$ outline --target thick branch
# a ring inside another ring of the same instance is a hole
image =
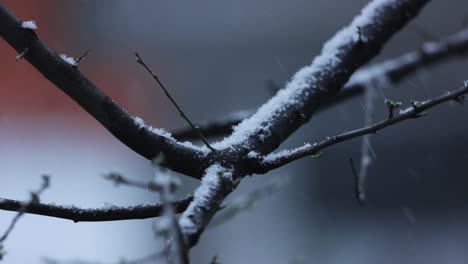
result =
[[[308,121],[318,107],[335,96],[354,71],[375,56],[392,35],[405,26],[407,22],[415,16],[427,1],[423,0],[406,0],[394,1],[374,0],[364,8],[361,14],[354,19],[351,25],[337,33],[330,41],[325,44],[321,54],[315,58],[311,65],[300,70],[285,88],[281,90],[268,102],[259,109],[254,115],[237,126],[231,136],[220,142],[212,144],[217,150],[215,157],[220,164],[209,167],[200,186],[195,192],[194,200],[180,218],[180,224],[188,245],[192,247],[196,244],[202,232],[213,216],[226,196],[233,191],[242,177],[255,172],[255,166],[249,161],[247,153],[251,151],[256,151],[261,154],[267,154],[274,150],[291,134],[303,124]],[[214,171],[217,166],[223,168],[234,169],[226,175],[221,175],[218,179]],[[356,36],[356,30],[359,26],[360,34]]]
[[[310,66],[304,67],[294,76],[290,82],[265,104],[250,118],[245,120],[235,128],[233,134],[221,142],[214,143],[213,147],[220,149],[233,147],[238,149],[253,150],[263,154],[269,153],[275,149],[288,137],[302,125],[308,121],[319,106],[335,97],[356,69],[367,63],[370,59],[377,55],[383,46],[393,34],[406,25],[409,20],[415,16],[428,0],[395,0],[391,1],[375,0],[364,8],[361,14],[355,18],[351,24],[337,33],[334,37],[325,44],[320,55],[315,58]],[[356,33],[357,28],[360,28],[360,34]]]
[[[301,147],[291,150],[282,151],[278,153],[273,153],[263,158],[260,165],[263,169],[264,172],[281,167],[291,162],[304,157],[314,155],[326,148],[341,142],[345,141],[368,134],[375,133],[378,131],[390,126],[406,120],[420,117],[426,113],[424,111],[448,101],[455,101],[463,103],[463,96],[468,93],[468,85],[465,86],[456,90],[426,101],[422,102],[413,103],[413,106],[401,111],[399,115],[362,128],[340,134],[326,139],[313,145],[307,144]]]
[[[37,36],[33,30],[22,28],[21,21],[12,14],[4,5],[0,2],[0,34],[19,54],[28,49],[30,50],[22,57],[29,62],[50,81],[63,91],[89,113],[120,141],[139,154],[149,159],[153,158],[162,152],[165,156],[165,160],[162,166],[181,173],[198,178],[202,175],[205,160],[203,152],[186,147],[172,139],[156,133],[136,123],[133,117],[118,105],[80,72],[78,68],[68,63],[52,50]]]
[[[466,55],[468,50],[468,29],[464,29],[458,33],[437,41],[426,42],[417,50],[406,53],[396,58],[390,59],[385,61],[357,71],[337,96],[332,98],[317,109],[317,112],[325,110],[350,99],[363,94],[369,82],[374,78],[384,78],[391,84],[396,84],[408,77],[416,71],[436,64],[444,60],[455,56]],[[255,109],[241,111],[241,116],[236,113],[225,118],[201,124],[200,128],[207,137],[214,137],[227,135],[232,132],[232,127],[238,124],[246,118],[251,116],[255,113]],[[178,130],[173,133],[174,137],[180,140],[192,140],[197,138],[197,134],[189,128]]]
[[[127,207],[116,207],[92,209],[85,209],[72,206],[62,206],[51,204],[34,203],[28,205],[24,213],[53,217],[71,220],[75,222],[88,222],[111,221],[121,220],[142,219],[157,217],[163,215],[163,204],[161,203],[153,205],[143,205]],[[0,199],[0,209],[8,211],[20,211],[24,203],[19,201],[7,199]],[[178,200],[173,203],[173,207],[177,214],[184,211],[192,200],[193,198],[190,196],[185,198]]]

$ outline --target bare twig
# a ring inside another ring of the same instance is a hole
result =
[[[30,50],[29,48],[25,48],[23,52],[20,53],[20,54],[16,56],[16,60],[17,62],[23,58],[29,51]]]
[[[424,111],[443,103],[451,101],[462,102],[464,101],[463,96],[468,93],[468,84],[454,91],[446,93],[437,97],[421,102],[413,102],[411,107],[409,107],[401,111],[399,115],[390,119],[387,119],[362,128],[343,133],[326,139],[320,142],[293,149],[288,151],[284,151],[285,155],[271,154],[264,158],[261,166],[268,170],[274,169],[306,156],[311,155],[326,148],[341,142],[365,135],[375,133],[380,130],[406,120],[421,117],[425,113]]]
[[[27,211],[29,207],[39,203],[39,198],[42,193],[50,186],[50,182],[49,177],[50,176],[44,175],[42,177],[42,183],[40,187],[37,191],[33,192],[31,192],[31,197],[29,201],[21,203],[21,205],[18,211],[18,212],[11,222],[9,226],[2,236],[0,238],[0,244],[1,244],[6,240],[18,221]]]
[[[87,51],[76,60],[76,64],[78,65],[80,61],[84,59],[88,54],[90,50],[90,49],[87,50],[85,50]]]
[[[215,150],[209,143],[203,134],[198,126],[194,125],[191,121],[172,97],[168,91],[162,83],[156,74],[153,73],[151,69],[147,66],[141,57],[137,52],[135,52],[136,60],[139,64],[143,66],[152,76],[154,79],[162,89],[168,98],[176,108],[178,110],[179,114],[189,125],[198,135],[200,138],[204,143],[210,150],[215,151]]]
[[[167,238],[168,247],[167,248],[167,257],[171,259],[171,263],[178,264],[189,264],[188,249],[186,245],[178,222],[175,216],[175,211],[171,203],[175,190],[174,186],[178,186],[179,184],[178,180],[171,175],[163,171],[156,167],[154,181],[159,188],[158,192],[164,208],[163,213],[163,223],[162,228],[160,225],[159,231],[164,233]]]
[[[103,175],[104,178],[113,182],[114,182],[115,186],[125,185],[127,186],[136,187],[142,189],[148,190],[154,192],[158,192],[161,190],[161,186],[160,186],[153,181],[147,182],[148,183],[138,181],[131,179],[125,177],[119,173],[115,172],[111,172],[111,173]]]
[[[365,191],[362,184],[361,183],[355,167],[354,162],[352,158],[350,158],[349,161],[354,180],[354,191],[355,197],[359,204],[359,205],[364,206],[365,204],[365,195],[363,195],[364,191]]]

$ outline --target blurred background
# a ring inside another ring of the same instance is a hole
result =
[[[360,159],[361,139],[352,140],[327,149],[319,159],[304,159],[267,174],[246,178],[229,199],[242,197],[278,175],[290,175],[289,183],[226,223],[207,229],[191,255],[194,263],[209,263],[215,254],[222,263],[466,263],[468,242],[468,142],[467,107],[456,104],[445,104],[430,111],[428,116],[393,126],[372,137],[371,144],[376,154],[366,180],[367,206],[360,208],[353,196],[354,185],[348,158]],[[80,70],[133,115],[142,117],[147,124],[172,130],[185,127],[185,123],[148,75],[134,60],[133,51],[137,50],[170,90],[178,102],[195,122],[219,118],[234,111],[258,107],[271,96],[266,84],[268,79],[282,85],[301,67],[310,63],[325,41],[354,17],[367,1],[314,0],[200,1],[51,1],[3,0],[4,4],[22,20],[35,20],[38,25],[37,33],[53,50],[77,58],[89,48],[90,53],[80,65]],[[75,103],[45,79],[25,61],[15,62],[16,53],[2,38],[0,47],[0,198],[27,199],[30,191],[39,187],[41,174],[51,174],[51,187],[40,197],[43,202],[86,207],[122,206],[157,202],[157,195],[125,187],[116,188],[101,175],[115,170],[131,178],[147,181],[152,178],[152,167],[148,162],[115,139]],[[43,257],[65,260],[116,262],[122,257],[131,259],[161,250],[163,240],[154,236],[152,228],[155,219],[96,223],[76,223],[66,220],[28,215],[22,218],[5,244],[5,263],[41,263]],[[468,14],[468,6],[465,0],[438,0],[430,3],[415,21],[391,40],[374,63],[419,48],[424,41],[449,35],[461,30]],[[466,57],[460,57],[421,71],[399,85],[385,90],[385,96],[408,105],[411,99],[425,99],[459,87],[468,78]],[[362,126],[364,121],[364,101],[361,97],[319,114],[287,141],[282,148],[300,145]],[[187,177],[179,176],[184,182],[179,194],[184,195],[194,189],[198,182]],[[6,228],[15,214],[0,210],[0,233]],[[381,97],[375,106],[375,119],[385,118],[387,110]]]

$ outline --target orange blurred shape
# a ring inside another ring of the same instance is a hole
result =
[[[33,118],[46,115],[55,114],[73,115],[75,117],[81,118],[88,114],[60,90],[46,79],[25,60],[17,62],[14,60],[18,53],[2,39],[0,39],[0,115],[7,115],[12,114],[17,117],[29,117]],[[47,0],[35,1],[13,0],[8,0],[3,3],[19,18],[23,20],[35,20],[38,24],[37,34],[44,40],[57,38],[57,25],[59,20],[67,18],[64,12],[66,1]],[[126,105],[127,101],[123,93],[126,82],[126,76],[120,75],[119,78],[112,76],[112,64],[105,67],[101,67],[94,69],[99,72],[93,72],[94,77],[98,76],[97,82],[104,87],[113,87],[111,93],[113,98],[121,104]],[[85,122],[87,126],[93,126],[93,122]],[[88,120],[93,120],[90,118],[84,118]]]

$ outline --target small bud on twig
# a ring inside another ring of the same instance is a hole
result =
[[[403,104],[400,102],[395,102],[391,100],[387,99],[385,99],[385,103],[387,106],[389,113],[388,119],[392,119],[394,116],[394,109],[395,109],[401,106]]]
[[[418,118],[423,116],[427,114],[428,113],[423,111],[421,112],[419,108],[423,105],[423,102],[415,100],[411,100],[410,102],[412,107],[416,114],[416,118],[417,116]]]

